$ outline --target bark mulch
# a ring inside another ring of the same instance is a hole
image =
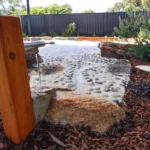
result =
[[[135,58],[130,59],[132,66],[131,80],[134,81],[128,85],[126,89],[126,94],[125,92],[124,100],[125,104],[118,104],[125,110],[126,114],[126,118],[117,125],[115,125],[105,134],[101,135],[97,133],[92,132],[89,127],[83,127],[85,126],[79,127],[73,127],[69,125],[55,125],[46,121],[42,121],[33,131],[26,140],[19,145],[15,145],[9,140],[5,137],[3,129],[2,121],[0,121],[0,150],[59,150],[66,150],[64,149],[73,150],[150,150],[150,96],[148,92],[142,95],[140,91],[144,87],[144,91],[148,91],[150,88],[150,84],[146,83],[148,73],[139,71],[134,67],[137,65],[141,65],[143,64],[150,65],[150,63],[144,62],[139,60]],[[61,146],[54,141],[56,141],[61,144],[58,140],[51,136],[52,134],[65,144],[67,147]],[[141,84],[146,84],[144,86]],[[141,86],[141,88],[138,87]]]

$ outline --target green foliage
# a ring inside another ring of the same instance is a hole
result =
[[[131,13],[131,12],[127,15],[129,15],[129,17],[123,20],[119,19],[120,21],[119,28],[114,28],[114,30],[118,35],[121,38],[134,38],[136,40],[137,44],[138,45],[131,46],[127,52],[126,55],[129,57],[135,56],[141,59],[146,61],[150,61],[150,43],[148,41],[150,38],[150,24],[148,18],[137,14],[135,13]]]
[[[94,13],[94,11],[90,9],[88,10],[86,10],[82,13]]]
[[[47,33],[43,32],[39,35],[42,36],[46,36],[46,34]]]
[[[27,37],[26,33],[22,32],[22,36],[23,38]]]
[[[150,61],[150,43],[146,41],[145,42],[143,41],[141,42],[139,42],[138,45],[132,46],[128,51],[126,54],[128,57],[132,57],[135,56],[141,59],[141,60]]]
[[[73,23],[70,23],[63,34],[63,36],[67,37],[70,36],[75,36],[76,34],[76,25],[73,21]]]
[[[0,8],[1,6],[0,10],[1,8],[0,15],[8,15],[17,16],[21,15],[21,12],[26,9],[26,7],[22,2],[22,0],[1,0],[0,3]]]
[[[57,4],[52,4],[52,5],[44,7],[32,7],[30,10],[31,15],[35,15],[50,14],[68,14],[72,13],[72,9],[70,5],[68,4],[59,5]],[[21,13],[24,14],[24,15],[28,13],[27,12],[26,10]]]
[[[57,35],[55,31],[53,30],[49,30],[50,35],[51,37],[55,37]]]
[[[92,33],[92,37],[96,37],[96,36],[95,32],[93,35]]]
[[[119,18],[119,28],[115,27],[114,29],[115,33],[117,33],[120,38],[135,38],[138,43],[139,38],[146,38],[146,35],[148,38],[148,35],[146,34],[148,34],[150,30],[150,26],[148,18],[135,13],[129,12],[128,14],[128,18],[121,20],[121,18]]]
[[[128,12],[129,10],[133,10],[134,12],[139,11],[149,11],[150,9],[150,0],[124,0],[121,2],[116,2],[113,7],[108,9],[109,12],[114,12],[123,11]]]

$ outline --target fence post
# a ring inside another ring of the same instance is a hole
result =
[[[33,128],[35,124],[35,122],[33,112],[31,94],[30,90],[28,77],[26,63],[24,48],[22,37],[22,32],[21,28],[20,19],[16,17],[6,16],[0,16],[0,104],[3,123],[6,136],[10,139],[15,143],[18,144],[23,140],[26,138]]]

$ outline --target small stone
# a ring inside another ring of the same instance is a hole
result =
[[[58,83],[58,81],[54,81],[53,83]]]
[[[113,98],[120,98],[121,96],[117,94],[115,94],[114,93]]]
[[[85,93],[90,95],[91,93],[92,92],[87,92]]]
[[[100,96],[103,97],[105,98],[110,97],[106,94]]]
[[[67,88],[68,86],[68,88],[72,88],[76,85],[72,84],[68,84]]]
[[[97,84],[103,84],[103,82],[99,81],[94,82]]]
[[[120,78],[115,78],[116,80],[120,80]]]
[[[88,78],[90,79],[87,79],[87,82],[92,82],[92,79]]]
[[[105,88],[107,89],[104,89],[105,92],[110,92],[112,90]]]
[[[112,84],[113,83],[107,85],[110,87],[115,86]]]
[[[90,86],[93,86],[95,84],[92,82],[87,84]]]
[[[114,88],[112,88],[111,91],[114,92],[118,92],[118,89]]]
[[[93,88],[89,88],[86,90],[90,91],[93,91]]]
[[[119,100],[117,99],[112,99],[113,102],[118,103],[119,103]]]
[[[64,79],[65,78],[60,78],[60,81],[63,81]]]
[[[71,80],[67,80],[66,83],[72,83],[72,81]]]
[[[87,73],[83,73],[83,77],[84,76],[88,77],[90,75]]]
[[[72,74],[69,74],[65,76],[69,77],[72,77],[74,75]]]
[[[99,78],[95,78],[95,80],[99,80]]]
[[[100,87],[95,87],[94,90],[100,90]]]
[[[94,93],[103,93],[101,91],[97,90],[95,90]]]

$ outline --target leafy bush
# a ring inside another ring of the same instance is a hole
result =
[[[55,37],[57,35],[55,31],[53,30],[49,30],[50,35],[51,37]]]
[[[140,15],[136,13],[130,13],[132,12],[128,13],[128,18],[121,20],[121,18],[119,18],[120,23],[118,28],[115,27],[114,30],[118,35],[121,38],[134,38],[137,43],[137,45],[131,46],[127,52],[126,55],[130,57],[135,56],[143,60],[150,61],[150,43],[148,41],[150,38],[150,24],[148,18]]]
[[[135,39],[138,43],[139,39],[140,38],[145,38],[145,35],[144,34],[148,31],[150,31],[150,26],[148,18],[144,16],[141,16],[141,15],[134,12],[129,12],[128,14],[128,18],[122,20],[119,16],[119,28],[116,27],[114,28],[115,34],[116,32],[120,39],[121,38],[135,38]]]
[[[23,38],[27,37],[26,33],[22,32],[22,36]]]
[[[63,34],[63,36],[67,37],[68,36],[75,36],[76,34],[76,25],[73,21],[73,23],[70,23]]]
[[[39,35],[42,36],[46,36],[46,34],[47,33],[43,32]]]
[[[96,37],[96,36],[95,32],[93,35],[92,33],[92,37]]]
[[[141,59],[141,60],[150,61],[150,43],[146,41],[144,42],[139,42],[138,45],[132,46],[130,47],[126,54],[128,57],[132,57],[135,56]]]

